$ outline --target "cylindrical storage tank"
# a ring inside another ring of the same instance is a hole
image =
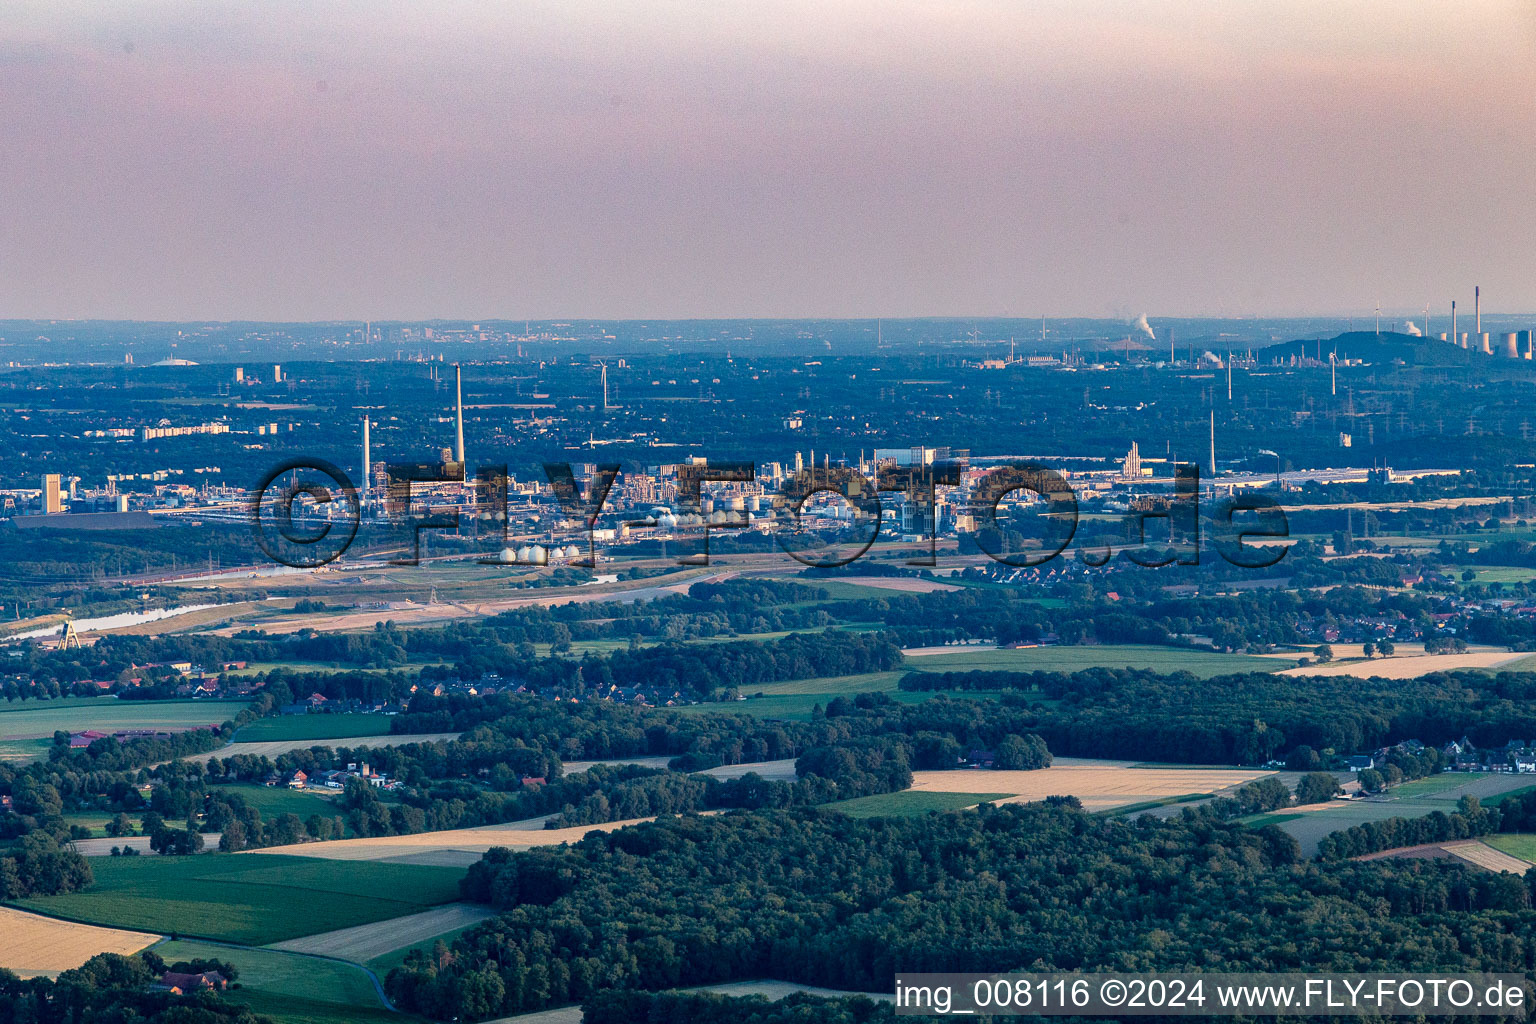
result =
[[[1505,358],[1514,359],[1520,358],[1519,337],[1518,333],[1514,332],[1509,332],[1504,335],[1503,346],[1503,353]]]

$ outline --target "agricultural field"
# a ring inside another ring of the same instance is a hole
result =
[[[145,932],[106,928],[59,920],[7,907],[0,907],[0,967],[25,975],[56,972],[78,967],[93,956],[102,953],[132,954],[158,940],[158,935]]]
[[[1073,672],[1091,668],[1147,668],[1163,673],[1185,671],[1204,678],[1239,672],[1271,672],[1288,666],[1284,660],[1267,657],[1144,645],[1052,646],[1011,649],[964,647],[929,649],[943,652],[908,657],[906,667],[911,670],[940,672],[986,670]]]
[[[547,829],[525,822],[408,835],[337,840],[294,847],[273,847],[250,851],[239,856],[260,860],[267,857],[291,855],[303,851],[303,859],[323,859],[341,862],[391,861],[390,867],[416,867],[404,863],[404,859],[442,856],[446,859],[462,858],[464,863],[473,863],[489,848],[501,846],[520,851],[534,847],[578,841],[592,831],[606,832],[652,820],[648,817],[599,824]],[[392,915],[373,915],[368,922],[415,911],[401,911]],[[447,902],[457,897],[456,889],[451,897],[433,903]],[[315,934],[312,930],[296,934]]]
[[[233,964],[239,972],[238,987],[226,994],[229,1001],[250,1006],[254,1012],[270,1015],[286,1024],[386,1024],[400,1024],[417,1019],[388,1011],[364,968],[339,961],[262,948],[241,948],[189,940],[170,940],[155,947],[154,951],[169,962],[213,957]]]
[[[957,810],[973,807],[981,803],[1003,799],[1011,795],[1006,793],[922,792],[911,790],[905,790],[892,793],[879,794],[835,802],[825,807],[857,818],[915,816],[931,812]]]
[[[0,739],[0,761],[24,763],[45,757],[52,744],[51,739],[36,738],[32,739],[6,740]]]
[[[346,864],[291,854],[306,847],[286,848],[290,855],[273,857],[219,854],[185,857],[98,858],[91,864],[97,881],[81,892],[19,901],[21,905],[51,915],[111,927],[128,928],[257,945],[408,915],[457,899],[461,869],[391,864]],[[320,849],[339,844],[313,844]]]
[[[1078,797],[1086,810],[1102,811],[1200,794],[1213,794],[1274,773],[1256,769],[1156,768],[1121,762],[1070,759],[1048,768],[1029,771],[1006,771],[966,769],[915,772],[912,789],[906,792],[940,794],[971,794],[983,791],[1006,794],[996,801],[1002,803],[1038,801],[1058,794]]]
[[[359,963],[377,959],[397,950],[430,941],[447,932],[460,931],[496,914],[487,906],[463,903],[451,903],[416,914],[271,944],[268,948],[338,958]]]
[[[263,819],[268,821],[283,814],[292,813],[307,819],[311,814],[334,815],[343,813],[335,802],[341,791],[320,789],[292,790],[282,786],[270,787],[254,784],[220,784],[211,788],[213,792],[221,794],[238,794],[260,811]]]
[[[360,748],[394,746],[456,739],[461,734],[454,732],[442,733],[386,735],[368,737],[359,737],[348,740],[325,740],[311,739],[273,740],[254,742],[235,742],[213,751],[189,756],[183,760],[192,762],[205,762],[212,758],[226,758],[239,754],[274,757],[289,751],[317,746]]]
[[[1493,774],[1443,773],[1437,776],[1392,788],[1385,798],[1360,799],[1299,807],[1283,813],[1287,819],[1272,822],[1297,840],[1305,857],[1316,854],[1319,840],[1330,833],[1368,822],[1398,817],[1409,818],[1420,817],[1436,811],[1452,813],[1462,795],[1473,795],[1483,803],[1493,804],[1513,792],[1531,789],[1530,777],[1513,774]]]
[[[817,704],[824,707],[835,696],[880,691],[903,703],[920,703],[937,696],[982,700],[996,695],[977,691],[900,691],[899,680],[910,671],[935,672],[986,670],[1071,672],[1094,667],[1146,667],[1162,672],[1187,671],[1204,678],[1231,673],[1254,671],[1273,672],[1295,665],[1295,659],[1228,654],[1144,645],[1097,645],[1001,649],[977,646],[927,648],[908,653],[903,667],[893,671],[768,683],[748,688],[745,701],[690,705],[680,709],[687,713],[745,712],[757,716],[802,721],[810,719]]]
[[[1523,833],[1489,835],[1483,838],[1483,842],[1497,850],[1531,864],[1536,864],[1536,835]]]
[[[1474,650],[1459,654],[1395,656],[1383,658],[1337,661],[1322,665],[1312,665],[1285,669],[1282,674],[1306,676],[1354,676],[1362,678],[1413,679],[1430,673],[1474,669],[1501,671],[1513,669],[1522,661],[1529,661],[1531,655],[1510,653],[1506,648]]]
[[[0,700],[0,715],[20,711],[31,711],[43,709],[57,709],[96,706],[107,701],[117,702],[115,697],[61,697],[47,700],[30,699],[26,700]],[[0,730],[4,730],[3,719],[0,719]]]
[[[285,740],[324,740],[389,735],[392,716],[380,714],[305,714],[301,715],[286,715],[262,718],[240,729],[236,736],[237,742],[255,742]]]
[[[18,702],[0,714],[0,739],[11,741],[42,738],[50,740],[55,731],[146,729],[180,730],[220,724],[233,718],[249,704],[245,701],[199,700],[195,701],[123,701],[111,696],[74,701],[37,701]]]
[[[450,947],[457,938],[477,926],[478,922],[436,935],[398,948],[366,961],[365,965],[382,979],[394,968],[403,965],[409,954],[414,950],[430,952],[439,940]]]

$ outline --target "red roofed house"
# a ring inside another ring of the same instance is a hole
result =
[[[156,991],[165,991],[175,994],[184,994],[201,990],[224,990],[227,986],[227,981],[221,973],[214,971],[209,971],[198,974],[167,972],[150,989]]]

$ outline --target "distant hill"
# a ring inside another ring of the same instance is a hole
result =
[[[1261,362],[1287,358],[1304,351],[1307,357],[1327,359],[1330,352],[1336,352],[1340,359],[1358,359],[1374,364],[1400,362],[1406,365],[1463,366],[1488,361],[1510,366],[1511,361],[1472,350],[1465,350],[1448,342],[1396,332],[1355,331],[1343,333],[1331,339],[1312,339],[1291,341],[1269,346],[1257,351],[1254,356]]]

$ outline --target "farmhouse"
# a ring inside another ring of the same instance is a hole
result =
[[[224,990],[227,986],[227,980],[218,971],[209,971],[195,974],[167,972],[155,983],[151,985],[151,991],[163,991],[178,995],[203,990]]]

